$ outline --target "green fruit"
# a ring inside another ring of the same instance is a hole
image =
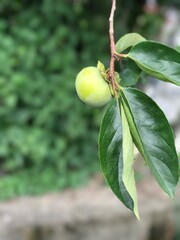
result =
[[[101,75],[101,74],[98,68],[94,67],[87,67],[80,71],[76,78],[76,82],[75,84],[77,93],[80,99],[85,103],[94,107],[100,107],[105,105],[110,101],[112,96],[111,95],[110,89],[108,84]]]

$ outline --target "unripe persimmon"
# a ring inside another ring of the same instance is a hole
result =
[[[109,85],[102,76],[100,71],[98,68],[94,67],[86,67],[80,71],[76,78],[76,80],[75,84],[77,93],[80,99],[85,103],[91,106],[96,107],[101,107],[107,104],[111,99],[111,94],[110,90]]]

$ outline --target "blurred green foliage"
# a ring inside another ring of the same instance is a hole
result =
[[[102,112],[98,109],[92,109],[82,104],[76,96],[74,85],[76,75],[83,67],[96,64],[99,59],[107,65],[109,60],[108,18],[112,1],[107,0],[102,2],[93,0],[65,0],[22,0],[0,0],[0,7],[0,199],[26,194],[37,194],[61,189],[67,187],[73,187],[85,183],[90,175],[98,170],[97,142],[98,128]],[[125,33],[133,30],[138,17],[142,12],[143,0],[138,2],[121,0],[117,5],[118,13],[116,14],[115,25],[116,38]]]
[[[36,1],[18,1],[5,0],[0,3],[0,96],[0,117],[1,121],[0,128],[0,199],[19,195],[41,193],[50,190],[55,190],[82,184],[86,181],[89,175],[98,170],[97,151],[97,137],[100,118],[100,111],[84,106],[77,98],[74,87],[75,76],[83,66],[95,64],[100,56],[107,58],[108,39],[105,33],[107,15],[99,14],[97,10],[94,14],[94,19],[89,20],[92,14],[88,11],[89,5],[79,1],[65,1],[55,0],[52,5],[52,0]]]
[[[70,2],[55,1],[45,1],[23,2],[17,1],[1,1],[0,6],[1,17],[0,22],[0,102],[0,117],[1,121],[0,128],[0,198],[11,197],[15,195],[40,193],[49,190],[53,190],[81,184],[86,180],[88,175],[97,169],[97,129],[99,121],[99,112],[83,106],[76,96],[74,88],[75,76],[82,66],[88,64],[96,64],[99,54],[105,52],[106,38],[99,38],[105,24],[104,18],[97,18],[98,26],[92,28],[93,22],[89,22],[83,10],[83,5],[80,0],[76,5]],[[94,55],[95,46],[98,41],[99,45]]]

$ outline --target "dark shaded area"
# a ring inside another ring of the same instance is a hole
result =
[[[164,240],[168,240],[173,239],[174,231],[174,229],[172,225],[171,226],[169,222],[164,222],[164,223],[162,222],[161,224],[157,224],[153,226],[152,227],[150,230],[149,236],[148,240],[159,240],[160,238]]]

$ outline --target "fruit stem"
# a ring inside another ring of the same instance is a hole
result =
[[[112,6],[110,15],[109,20],[109,30],[110,44],[110,48],[111,56],[110,63],[109,78],[108,76],[110,83],[111,81],[112,88],[114,92],[114,94],[116,98],[118,97],[118,93],[117,92],[118,88],[115,79],[115,75],[114,71],[115,65],[115,49],[114,32],[114,13],[116,9],[116,0],[112,0]]]

